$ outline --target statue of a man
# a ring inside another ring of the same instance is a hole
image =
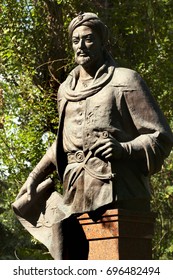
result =
[[[76,227],[75,235],[80,230],[77,224],[75,226],[75,217],[87,212],[93,220],[97,220],[107,209],[118,208],[141,211],[150,211],[150,194],[149,177],[160,170],[164,160],[170,153],[173,143],[173,136],[168,124],[142,78],[133,70],[118,67],[106,48],[108,37],[108,29],[95,13],[83,13],[73,19],[69,26],[69,34],[75,56],[75,60],[78,65],[68,76],[58,90],[59,131],[57,139],[28,177],[17,198],[18,199],[27,194],[28,200],[32,201],[38,185],[57,168],[60,179],[63,183],[63,196],[58,199],[54,223],[54,233],[56,232],[59,244],[52,254],[55,259],[63,259],[65,244],[71,243],[63,240],[72,234],[72,229]],[[68,234],[68,222],[72,226]],[[76,258],[69,254],[70,258]]]

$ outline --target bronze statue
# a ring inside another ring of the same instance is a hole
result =
[[[87,259],[88,246],[81,228],[77,221],[76,217],[87,212],[95,222],[107,209],[118,208],[141,211],[150,211],[150,194],[149,177],[160,170],[164,160],[170,153],[173,143],[173,136],[166,120],[146,85],[138,73],[132,70],[118,67],[106,48],[108,37],[108,29],[95,13],[83,13],[73,19],[69,26],[69,35],[75,55],[75,60],[78,65],[61,85],[58,94],[59,130],[57,139],[31,173],[22,188],[13,206],[16,213],[23,225],[37,238],[47,246],[54,259]],[[60,179],[63,183],[63,197],[54,190],[52,180],[47,177],[57,168]]]

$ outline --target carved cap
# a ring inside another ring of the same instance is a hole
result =
[[[82,25],[84,25],[96,30],[96,31],[99,35],[103,43],[106,43],[108,39],[108,30],[107,26],[103,23],[95,13],[85,12],[87,13],[81,13],[71,21],[68,28],[70,40],[72,38],[72,34],[74,30],[78,27]]]

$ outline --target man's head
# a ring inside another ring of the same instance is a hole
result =
[[[108,37],[108,33],[107,28],[103,23],[98,17],[96,14],[92,13],[85,13],[80,15],[73,19],[69,26],[69,35],[72,42],[72,46],[75,54],[75,59],[77,63],[83,66],[92,66],[103,59],[103,51],[105,48],[105,44],[107,41]]]
[[[72,36],[73,32],[77,27],[82,26],[87,26],[94,30],[98,34],[103,45],[107,44],[108,38],[108,29],[106,25],[102,22],[96,14],[88,12],[81,14],[74,18],[69,25],[68,30],[70,39],[72,39]]]

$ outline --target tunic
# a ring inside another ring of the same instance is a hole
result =
[[[57,167],[60,179],[63,183],[64,195],[59,195],[56,190],[52,189],[52,183],[50,178],[39,185],[40,191],[36,192],[32,200],[28,202],[26,193],[12,205],[20,221],[32,235],[46,245],[54,259],[64,259],[64,252],[68,251],[68,259],[79,259],[80,253],[84,251],[85,237],[80,228],[75,216],[88,211],[91,218],[96,221],[105,210],[118,205],[127,208],[127,202],[135,205],[134,209],[136,210],[136,201],[140,202],[137,210],[147,210],[142,207],[141,201],[150,201],[150,190],[149,179],[151,175],[159,171],[165,159],[169,154],[173,145],[173,135],[165,118],[141,77],[134,71],[124,68],[117,68],[112,58],[108,56],[104,65],[99,69],[91,83],[85,88],[80,90],[76,87],[79,76],[79,67],[75,68],[60,87],[58,94],[58,107],[60,120],[59,125],[58,139],[53,144],[38,164],[33,171],[36,185],[40,183]],[[109,161],[103,158],[94,156],[90,151],[90,147],[100,138],[113,137],[121,144],[123,152],[120,158]]]
[[[58,106],[60,118],[60,124],[57,145],[57,163],[59,175],[63,182],[64,190],[64,204],[69,206],[71,214],[92,211],[116,201],[131,200],[150,199],[150,190],[149,179],[151,175],[159,171],[165,158],[169,155],[173,142],[173,136],[166,120],[142,78],[134,71],[129,69],[116,67],[112,58],[108,57],[106,63],[98,71],[92,83],[86,88],[78,92],[75,88],[79,74],[79,67],[76,67],[70,74],[65,82],[61,85],[58,95]],[[70,183],[75,174],[83,163],[75,161],[73,162],[69,161],[68,154],[73,153],[78,149],[83,151],[85,158],[90,148],[105,132],[109,137],[113,137],[123,146],[123,153],[121,158],[110,162],[103,159],[91,156],[82,169],[78,177],[72,185]],[[67,114],[71,119],[71,123],[68,127]],[[76,132],[75,140],[70,136]]]

